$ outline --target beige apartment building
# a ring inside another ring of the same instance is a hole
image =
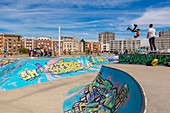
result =
[[[98,53],[101,52],[101,43],[99,42],[87,41],[89,42],[85,42],[85,51],[90,51],[94,53]]]
[[[5,49],[6,51],[19,52],[20,51],[22,42],[22,36],[21,35],[11,34],[0,34],[0,50],[2,53]]]
[[[63,52],[64,50],[69,51],[79,51],[79,46],[78,39],[73,37],[66,36],[62,36],[61,39],[62,41],[63,39]]]
[[[24,37],[22,40],[22,47],[27,48],[25,49],[34,50],[32,49],[36,48],[36,39],[33,37]]]
[[[110,46],[110,42],[111,40],[115,40],[115,33],[111,32],[102,32],[100,33],[99,33],[98,37],[98,41],[101,43],[102,47],[101,46],[102,50],[103,51],[111,51],[109,50]]]

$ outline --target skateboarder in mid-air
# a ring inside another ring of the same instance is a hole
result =
[[[133,37],[135,38],[139,37],[140,33],[140,29],[136,29],[137,25],[135,24],[134,23],[134,28],[132,29],[129,27],[126,29],[129,30],[132,32],[136,32],[136,35]]]

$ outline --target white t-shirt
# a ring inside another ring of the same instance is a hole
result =
[[[153,28],[149,28],[148,30],[149,34],[149,38],[155,37],[156,35],[156,30]]]

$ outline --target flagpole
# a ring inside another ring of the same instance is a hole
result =
[[[61,39],[60,32],[60,24],[58,27],[58,32],[59,44],[58,43],[59,47],[59,57],[60,55],[60,37]]]

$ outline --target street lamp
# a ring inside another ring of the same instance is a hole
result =
[[[60,38],[61,40],[60,31],[60,24],[58,27],[58,32],[59,44],[59,57],[60,55]]]
[[[4,52],[4,59],[6,57],[6,53],[5,44],[5,38],[4,40],[5,36],[4,37],[5,34],[3,32],[3,40]]]

